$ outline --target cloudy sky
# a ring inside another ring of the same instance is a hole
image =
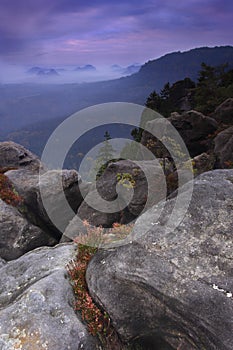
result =
[[[142,63],[149,59],[156,58],[166,53],[178,50],[182,51],[201,46],[233,45],[233,32],[232,28],[233,18],[233,0],[227,0],[122,0],[0,0],[0,61],[12,64],[44,65],[93,64],[112,64],[116,63],[126,65],[137,62]]]

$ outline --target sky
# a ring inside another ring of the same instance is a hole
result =
[[[91,64],[96,66],[118,64],[125,66],[134,63],[143,63],[151,59],[157,58],[167,53],[175,51],[185,51],[195,47],[208,46],[233,45],[233,0],[164,0],[160,1],[154,0],[0,0],[0,62],[12,65],[32,65],[55,66]]]

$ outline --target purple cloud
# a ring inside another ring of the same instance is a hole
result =
[[[207,1],[195,0],[174,2],[173,0],[158,1],[154,0],[119,0],[118,2],[106,0],[91,0],[85,1],[81,0],[20,0],[0,0],[0,54],[2,59],[12,63],[39,64],[81,64],[89,62],[94,64],[144,62],[150,58],[154,58],[168,52],[188,49],[194,47],[233,44],[232,31],[233,2],[229,0],[205,0]]]

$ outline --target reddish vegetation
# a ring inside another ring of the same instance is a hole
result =
[[[91,334],[95,336],[99,333],[106,332],[109,326],[109,319],[106,313],[102,313],[93,302],[88,292],[86,283],[85,276],[87,265],[96,250],[95,248],[89,247],[83,245],[79,245],[79,251],[78,256],[76,261],[72,261],[68,266],[68,271],[71,278],[73,282],[73,286],[76,297],[76,302],[75,306],[76,310],[80,311],[83,319],[88,325],[88,329]]]
[[[90,260],[97,250],[96,248],[80,244],[78,246],[78,254],[76,260],[69,263],[67,267],[68,272],[71,279],[74,291],[76,298],[75,305],[75,309],[81,313],[82,319],[86,322],[88,331],[94,336],[98,336],[98,337],[105,349],[109,349],[124,350],[117,334],[112,326],[111,327],[110,319],[106,312],[97,307],[90,295],[88,289],[85,277],[87,266]]]
[[[85,276],[88,263],[93,255],[96,251],[96,248],[86,246],[80,244],[79,246],[77,260],[71,262],[68,266],[68,271],[70,276],[73,283],[74,292],[76,297],[75,308],[81,312],[82,318],[87,323],[89,332],[95,336],[100,333],[104,333],[108,332],[109,328],[110,321],[108,315],[100,310],[94,303],[91,297],[88,292]]]
[[[0,198],[5,202],[10,205],[15,206],[22,204],[23,200],[18,194],[15,190],[12,184],[8,178],[4,173],[5,172],[8,170],[12,170],[10,169],[3,168],[1,169],[0,170]]]
[[[225,161],[224,163],[226,168],[231,169],[233,168],[233,161],[232,161],[228,160],[230,161]]]

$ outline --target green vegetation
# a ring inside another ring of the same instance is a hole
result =
[[[218,67],[213,67],[202,63],[197,85],[194,92],[194,105],[197,110],[207,115],[213,112],[218,105],[228,98],[233,96],[233,70],[227,70],[227,65],[222,65]]]
[[[94,168],[97,174],[97,178],[99,178],[103,173],[107,167],[109,161],[113,160],[114,156],[114,152],[115,152],[112,146],[109,141],[110,139],[111,141],[111,137],[108,131],[106,131],[104,135],[104,144],[100,149],[96,159],[95,168]]]
[[[119,184],[128,189],[131,189],[135,187],[136,186],[136,182],[132,175],[129,173],[117,173],[117,180],[118,184]]]
[[[171,86],[169,82],[164,85],[159,94],[154,91],[150,94],[146,101],[145,105],[149,108],[158,112],[165,117],[169,117],[171,113],[175,111],[180,112],[181,110],[182,99],[190,93],[195,88],[195,84],[190,78],[186,78],[183,80],[178,81]],[[189,101],[189,102],[191,106],[191,101]]]

